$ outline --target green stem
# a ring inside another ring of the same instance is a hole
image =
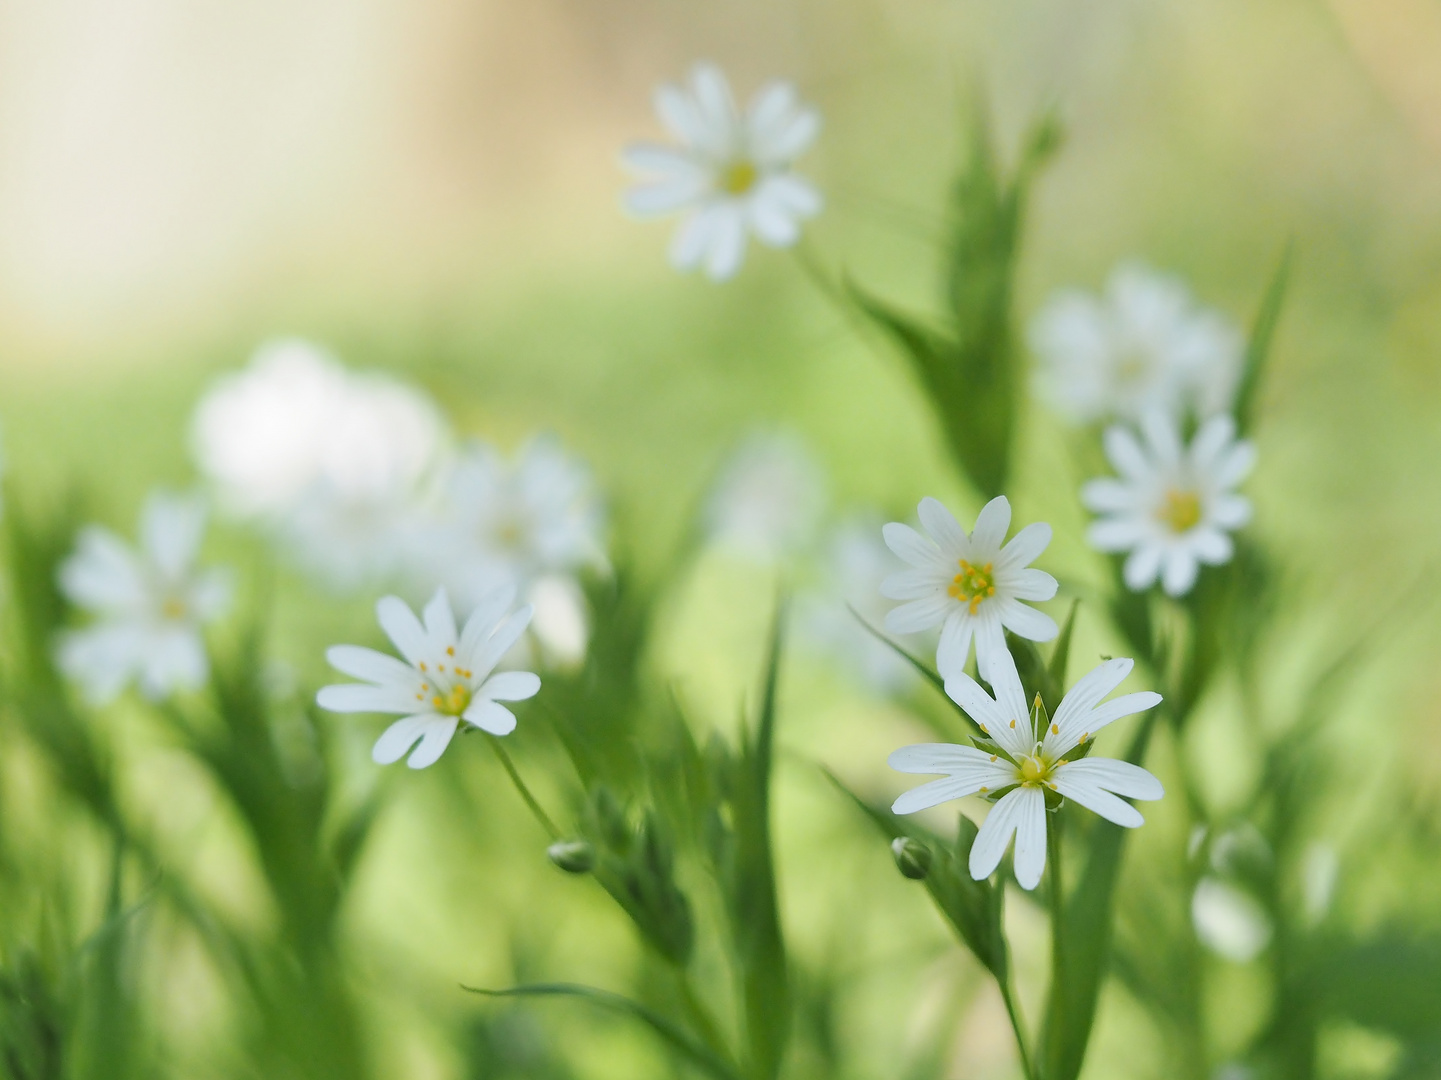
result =
[[[518,772],[511,758],[498,737],[488,735],[487,739],[520,795],[552,840],[559,840],[562,834],[530,791]]]
[[[715,1021],[695,991],[688,972],[680,967],[674,967],[682,1003],[703,1040],[711,1049],[734,1069],[734,1061]]]
[[[1064,951],[1063,946],[1064,900],[1061,824],[1061,818],[1058,812],[1049,814],[1050,820],[1047,830],[1047,860],[1051,878],[1049,885],[1049,900],[1052,940],[1052,971],[1051,976],[1053,985],[1062,986],[1066,984],[1063,975]]]
[[[808,241],[802,239],[792,249],[800,266],[815,287],[828,299],[844,310],[848,310],[844,290],[824,269]]]
[[[1011,988],[1008,974],[1007,978],[998,982],[1020,1055],[1024,1074],[1027,1080],[1038,1080],[1029,1053],[1023,1025]]]

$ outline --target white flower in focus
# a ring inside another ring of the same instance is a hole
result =
[[[423,612],[423,623],[399,597],[386,596],[377,603],[377,619],[404,660],[361,646],[339,645],[327,650],[327,659],[337,670],[366,682],[322,687],[316,698],[320,707],[333,711],[407,714],[387,728],[374,745],[372,757],[378,764],[392,764],[419,742],[407,763],[414,770],[430,766],[443,754],[462,720],[495,736],[507,735],[516,725],[515,715],[498,702],[526,700],[539,692],[540,680],[533,672],[495,670],[498,663],[524,633],[532,614],[528,606],[507,615],[514,601],[514,589],[499,589],[475,609],[459,634],[445,590],[438,590]]]
[[[736,107],[726,76],[712,64],[697,64],[692,71],[689,90],[666,83],[655,91],[655,110],[680,147],[638,142],[627,147],[622,158],[634,170],[659,177],[629,191],[624,202],[629,210],[643,218],[687,211],[672,243],[669,255],[674,266],[685,271],[701,265],[714,281],[731,277],[742,263],[748,233],[771,247],[788,247],[799,239],[800,221],[821,211],[822,198],[812,184],[790,171],[793,163],[812,143],[821,126],[818,112],[800,103],[790,82],[773,82],[761,88],[742,114]]]
[[[1152,409],[1175,416],[1190,407],[1203,417],[1231,408],[1245,348],[1241,332],[1222,315],[1197,305],[1181,281],[1137,263],[1126,263],[1112,272],[1104,298],[1073,289],[1058,293],[1033,320],[1029,341],[1040,362],[1036,375],[1037,389],[1060,413],[1082,424],[1116,417],[1136,420]]]
[[[1146,690],[1102,702],[1131,672],[1133,660],[1120,658],[1104,662],[1076,683],[1047,724],[1042,710],[1030,711],[1012,656],[1002,648],[988,660],[995,700],[964,672],[946,681],[945,690],[999,747],[994,755],[970,745],[924,744],[897,749],[887,760],[892,768],[907,773],[943,773],[948,775],[902,794],[892,806],[893,813],[908,814],[968,795],[999,796],[982,825],[970,851],[969,868],[973,878],[980,881],[995,871],[1015,833],[1015,874],[1022,888],[1034,890],[1042,875],[1046,857],[1046,788],[1121,826],[1136,828],[1144,823],[1141,813],[1117,796],[1150,800],[1163,797],[1162,785],[1149,771],[1127,762],[1090,756],[1070,761],[1064,757],[1115,720],[1152,708],[1162,700],[1160,695]]]
[[[883,529],[884,540],[893,552],[914,569],[892,575],[883,582],[881,593],[890,599],[909,601],[887,613],[885,625],[892,633],[910,633],[942,626],[936,665],[943,678],[949,679],[964,670],[974,638],[980,676],[990,682],[989,657],[1005,650],[1004,629],[1035,642],[1054,639],[1059,630],[1052,618],[1020,602],[1051,600],[1059,586],[1051,575],[1028,565],[1046,549],[1053,533],[1049,524],[1034,523],[1023,528],[1009,543],[1004,543],[1012,515],[1007,498],[998,495],[983,507],[969,536],[940,501],[927,497],[919,503],[918,514],[929,540],[902,523],[889,523]]]
[[[196,562],[205,527],[205,511],[201,500],[156,492],[147,499],[140,521],[141,550],[137,551],[109,529],[91,525],[80,532],[76,552],[59,567],[60,589],[72,603],[98,617],[89,627],[62,633],[57,650],[57,665],[69,677],[81,683],[92,701],[100,705],[114,699],[133,678],[147,697],[158,700],[177,690],[199,688],[207,678],[209,669],[201,628],[225,612],[231,594],[229,574],[221,570],[198,570]]]
[[[767,565],[797,553],[813,541],[826,501],[826,480],[821,468],[800,438],[789,432],[757,432],[748,437],[727,461],[703,509],[703,525],[710,542],[744,557]]]
[[[1247,524],[1251,515],[1250,501],[1232,490],[1251,472],[1256,456],[1253,443],[1236,439],[1235,423],[1229,415],[1215,415],[1201,426],[1188,448],[1183,446],[1174,422],[1164,414],[1152,412],[1143,419],[1144,445],[1128,430],[1117,425],[1105,431],[1105,453],[1121,477],[1090,480],[1080,491],[1083,504],[1101,516],[1088,530],[1088,543],[1103,553],[1131,552],[1123,567],[1124,583],[1135,592],[1147,589],[1160,577],[1165,592],[1181,597],[1193,587],[1201,564],[1220,565],[1232,558],[1234,546],[1228,532]]]
[[[408,524],[419,483],[435,468],[447,440],[445,425],[436,408],[422,393],[384,375],[351,373],[328,352],[303,340],[282,340],[260,347],[247,369],[220,377],[199,403],[192,424],[192,443],[198,466],[214,485],[222,505],[238,515],[257,518],[272,529],[304,565],[336,587],[347,588],[394,573],[406,544]]]
[[[1198,938],[1209,948],[1222,957],[1237,963],[1245,963],[1257,957],[1266,947],[1273,935],[1270,921],[1261,905],[1247,894],[1215,877],[1205,877],[1198,884],[1192,898],[1192,919]]]

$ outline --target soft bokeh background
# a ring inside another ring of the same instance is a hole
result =
[[[829,200],[810,237],[817,258],[916,308],[928,304],[946,186],[958,159],[966,103],[984,86],[1006,146],[1028,116],[1053,103],[1066,120],[1067,147],[1038,189],[1022,273],[1023,314],[1061,283],[1097,287],[1116,260],[1135,255],[1184,275],[1204,300],[1247,320],[1286,241],[1296,241],[1299,268],[1265,400],[1255,526],[1330,605],[1317,619],[1355,620],[1433,561],[1441,501],[1441,14],[1435,0],[985,0],[741,0],[721,5],[665,0],[298,0],[198,5],[173,0],[0,2],[0,411],[8,476],[28,497],[78,486],[96,515],[128,530],[149,486],[195,482],[187,451],[189,413],[202,387],[277,333],[324,340],[355,367],[388,369],[427,388],[459,428],[513,446],[534,429],[552,429],[589,460],[647,556],[670,546],[724,450],[758,425],[799,430],[826,466],[833,505],[869,504],[901,517],[927,492],[972,513],[978,501],[950,472],[928,412],[902,364],[825,302],[789,255],[755,251],[739,279],[723,287],[673,274],[664,261],[665,228],[625,220],[618,146],[656,131],[648,91],[703,56],[724,65],[743,94],[768,76],[788,76],[825,112],[825,133],[802,165]],[[517,971],[623,986],[637,952],[626,929],[584,882],[562,881],[540,857],[542,837],[479,749],[461,742],[436,770],[399,777],[348,916],[367,977],[386,1076],[459,1077],[459,1026],[477,1006],[455,984],[508,982]],[[900,790],[883,755],[921,729],[818,661],[800,661],[788,684],[779,816],[788,918],[801,950],[869,973],[845,1022],[876,1074],[929,1013],[964,1008],[954,1076],[1008,1077],[1015,1068],[999,1002],[952,949],[939,922],[825,785],[812,763],[828,762],[876,793]],[[727,726],[753,685],[773,586],[769,576],[711,557],[669,597],[661,663],[705,722]],[[1435,793],[1441,773],[1441,723],[1432,618],[1402,633],[1358,696],[1378,764],[1356,782],[1373,809],[1397,790]],[[244,845],[194,768],[143,730],[134,740],[133,795],[209,892],[262,921]],[[1044,516],[1058,528],[1048,569],[1092,580],[1065,442],[1038,408],[1027,419],[1015,502],[1020,520]],[[367,603],[330,603],[298,578],[281,577],[274,649],[307,681],[323,677],[322,646],[364,631]],[[541,1007],[596,1077],[662,1075],[627,1028],[563,1004]],[[170,1036],[202,1076],[228,1021],[181,950],[160,983],[176,1004]],[[1154,1076],[1156,1035],[1122,993],[1107,993],[1089,1076]],[[1009,916],[1033,1017],[1046,965],[1042,914],[1022,901]],[[1245,732],[1214,746],[1216,799],[1245,782]],[[1356,1036],[1339,1051],[1345,1069],[1373,1067],[1387,1051]],[[356,784],[373,784],[365,749],[373,724],[357,718]],[[1365,845],[1337,803],[1336,844]],[[1400,879],[1366,891],[1380,920]],[[1409,886],[1435,909],[1434,864]],[[1218,990],[1245,1014],[1244,973]],[[1082,626],[1091,654],[1104,648],[1100,625]],[[217,541],[245,558],[242,537]]]

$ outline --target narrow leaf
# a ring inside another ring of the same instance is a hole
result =
[[[1257,394],[1265,368],[1268,361],[1290,280],[1294,259],[1294,243],[1288,242],[1277,265],[1252,325],[1244,360],[1242,376],[1236,398],[1235,413],[1238,428],[1243,435],[1252,429]]]

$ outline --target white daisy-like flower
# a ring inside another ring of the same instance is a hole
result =
[[[395,574],[411,539],[409,531],[419,488],[443,459],[449,435],[438,410],[422,392],[381,373],[353,373],[323,348],[303,340],[289,339],[263,344],[245,370],[221,376],[198,403],[191,430],[195,460],[215,489],[221,505],[236,515],[256,519],[269,528],[301,564],[333,587],[347,589]]]
[[[540,677],[527,671],[494,671],[497,665],[525,631],[533,611],[527,606],[508,614],[516,596],[513,589],[503,587],[478,606],[459,633],[445,590],[438,590],[424,610],[422,623],[400,597],[386,596],[377,603],[377,619],[404,660],[362,646],[338,645],[327,650],[327,659],[337,670],[366,682],[325,686],[317,695],[318,706],[334,712],[402,713],[404,717],[390,725],[374,745],[372,756],[378,764],[392,764],[419,742],[407,763],[414,770],[432,765],[446,749],[462,720],[495,736],[506,735],[516,727],[516,717],[499,702],[526,700],[539,691]]]
[[[795,555],[813,542],[826,502],[826,477],[822,468],[799,435],[785,430],[754,432],[740,444],[723,467],[703,509],[703,527],[710,542],[744,558],[766,565]]]
[[[206,513],[201,500],[156,491],[148,498],[140,518],[140,551],[106,528],[90,525],[79,534],[76,551],[59,568],[59,587],[70,601],[98,617],[90,627],[63,633],[58,644],[56,663],[66,675],[82,684],[90,700],[102,704],[114,699],[133,678],[147,697],[158,701],[176,690],[199,688],[210,671],[201,628],[225,612],[231,595],[230,575],[222,569],[199,570],[196,563],[204,533]]]
[[[1228,532],[1246,525],[1251,515],[1250,501],[1233,490],[1251,472],[1256,456],[1254,444],[1236,438],[1235,422],[1227,413],[1212,417],[1203,424],[1186,448],[1174,422],[1163,413],[1151,412],[1142,421],[1143,444],[1125,427],[1114,426],[1104,433],[1106,455],[1121,477],[1090,480],[1081,490],[1082,503],[1101,516],[1086,534],[1090,545],[1105,553],[1130,552],[1122,570],[1126,586],[1137,592],[1149,588],[1159,576],[1166,594],[1181,597],[1193,587],[1201,564],[1220,565],[1231,559],[1234,547]]]
[[[1042,711],[1029,709],[1013,658],[1002,648],[988,660],[995,699],[964,672],[946,681],[945,690],[998,746],[994,754],[970,745],[924,744],[897,749],[887,761],[900,772],[947,775],[900,795],[891,810],[904,815],[977,793],[995,800],[972,846],[968,865],[973,878],[981,881],[995,871],[1015,834],[1015,875],[1022,888],[1034,889],[1042,876],[1046,858],[1046,791],[1068,798],[1116,824],[1133,828],[1144,824],[1142,815],[1120,797],[1153,800],[1163,797],[1162,784],[1146,769],[1124,761],[1089,756],[1067,761],[1066,756],[1115,720],[1155,707],[1162,699],[1158,693],[1142,691],[1103,701],[1131,673],[1133,660],[1121,658],[1105,661],[1077,682],[1048,721]]]
[[[1239,380],[1245,341],[1239,329],[1220,313],[1199,306],[1181,281],[1135,262],[1120,265],[1110,276],[1104,297],[1072,289],[1056,294],[1031,324],[1030,343],[1040,362],[1036,375],[1037,390],[1062,414],[1082,424],[1118,417],[1137,421],[1148,410],[1159,409],[1175,415],[1190,407],[1203,417],[1229,409]]]
[[[1053,598],[1059,585],[1051,575],[1028,565],[1048,547],[1053,531],[1048,523],[1033,523],[1020,530],[1009,543],[1004,543],[1011,519],[1010,502],[1003,496],[998,496],[983,507],[969,536],[940,501],[927,497],[920,502],[917,514],[929,540],[901,522],[884,525],[883,536],[890,549],[913,569],[892,575],[882,583],[882,594],[891,599],[910,601],[889,611],[884,624],[891,633],[911,633],[942,626],[936,662],[941,676],[948,679],[964,671],[974,638],[980,676],[990,682],[989,657],[1005,650],[1004,629],[1035,642],[1053,639],[1059,631],[1053,619],[1021,601],[1044,601]]]
[[[713,280],[729,279],[742,264],[748,233],[771,247],[788,247],[799,239],[801,221],[820,212],[823,200],[813,184],[791,172],[793,163],[811,144],[820,129],[819,113],[800,102],[793,84],[773,81],[760,89],[742,114],[737,108],[726,76],[714,65],[700,63],[692,69],[689,90],[668,83],[656,89],[654,101],[659,118],[681,146],[638,143],[627,146],[622,157],[636,171],[659,178],[630,190],[624,201],[629,210],[642,218],[684,212],[688,213],[671,242],[670,259],[682,271],[702,265]]]

